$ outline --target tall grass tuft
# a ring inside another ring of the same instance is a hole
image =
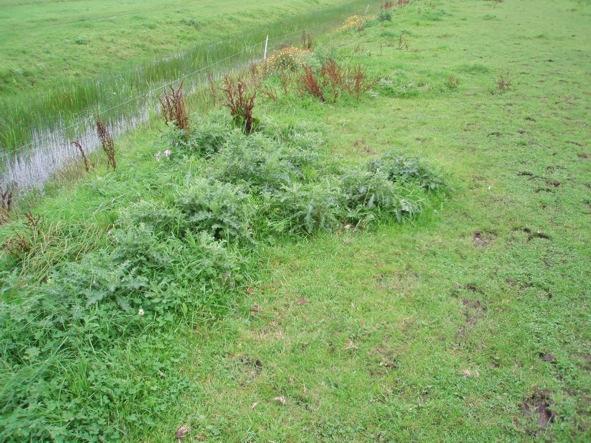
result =
[[[501,93],[503,93],[509,90],[512,86],[512,81],[507,75],[503,74],[497,78],[497,90]]]
[[[256,120],[253,115],[256,96],[256,90],[249,91],[245,82],[241,79],[233,79],[226,75],[224,80],[223,91],[225,95],[225,105],[230,111],[230,113],[236,125],[242,128],[246,134],[250,134],[255,128]]]
[[[163,94],[160,98],[161,109],[164,120],[167,124],[171,123],[184,133],[185,137],[188,137],[189,127],[189,120],[185,97],[183,90],[183,83],[182,81],[176,89],[171,86],[168,91]]]
[[[98,118],[96,121],[96,126],[97,134],[100,140],[103,149],[107,157],[108,166],[115,170],[117,165],[116,162],[116,153],[113,139],[105,123]]]
[[[314,42],[311,34],[306,31],[303,31],[302,36],[302,48],[306,50],[312,50],[314,45]]]

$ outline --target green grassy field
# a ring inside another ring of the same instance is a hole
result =
[[[120,1],[81,0],[77,1],[4,2],[0,15],[0,110],[0,148],[11,152],[30,141],[31,131],[50,128],[57,123],[76,127],[76,122],[89,114],[112,118],[135,111],[146,101],[144,96],[150,90],[226,58],[244,53],[244,58],[262,56],[265,36],[269,33],[271,45],[282,43],[285,35],[296,41],[303,30],[315,32],[356,11],[363,11],[369,3],[358,0],[289,0],[278,3],[269,0],[257,1],[180,1],[176,0]],[[214,64],[207,70],[215,72],[217,68]],[[127,104],[131,96],[139,98]],[[76,132],[72,130],[71,137],[77,138]],[[380,2],[372,1],[370,5],[375,6]],[[185,82],[193,80],[189,74]],[[233,63],[241,60],[236,56]]]
[[[118,141],[119,169],[108,172],[103,165],[80,179],[80,170],[68,171],[41,196],[24,201],[0,234],[5,245],[19,232],[32,237],[30,250],[5,246],[0,267],[1,289],[0,439],[10,441],[33,439],[171,441],[181,426],[188,427],[187,441],[587,441],[591,436],[591,270],[591,173],[590,2],[570,0],[475,0],[415,1],[393,13],[392,21],[370,21],[363,31],[335,32],[316,40],[316,62],[329,54],[341,63],[363,67],[374,84],[359,100],[347,94],[326,104],[302,94],[296,83],[285,94],[276,76],[263,80],[277,95],[261,94],[255,111],[268,135],[235,136],[218,152],[205,157],[175,145],[171,159],[156,161],[153,155],[171,146],[161,127],[145,127]],[[292,200],[282,199],[288,210],[299,211],[297,200],[321,209],[312,220],[335,213],[330,192],[333,178],[393,150],[415,158],[444,178],[447,192],[421,192],[414,178],[395,192],[421,204],[422,211],[397,223],[385,212],[365,229],[328,223],[302,235],[288,229],[302,227],[273,204],[273,184],[288,163],[302,165]],[[181,229],[192,192],[208,188],[201,176],[230,182],[236,188],[216,190],[229,204],[220,208],[227,243],[204,243]],[[208,123],[196,118],[192,125],[206,147],[228,131],[215,125],[225,119],[216,114]],[[22,215],[29,209],[41,221],[26,228]],[[140,214],[137,201],[156,206]],[[140,235],[144,225],[161,227]]]

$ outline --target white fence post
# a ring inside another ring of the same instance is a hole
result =
[[[268,43],[269,39],[269,35],[267,34],[265,42],[264,51],[264,60],[268,59],[267,58]]]

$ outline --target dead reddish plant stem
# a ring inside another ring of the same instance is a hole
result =
[[[185,136],[188,136],[189,126],[189,120],[185,98],[183,90],[183,82],[181,82],[177,88],[171,87],[160,98],[161,109],[165,123],[171,123],[179,129],[183,131]]]
[[[76,140],[71,143],[76,147],[80,154],[83,160],[86,172],[90,172],[91,166],[90,162],[80,142],[81,141]]]
[[[105,123],[98,119],[96,121],[96,126],[97,134],[101,143],[103,149],[107,157],[107,164],[115,170],[117,165],[116,162],[116,153],[113,139]]]
[[[226,99],[226,106],[229,110],[236,123],[242,126],[245,133],[250,134],[254,128],[254,119],[253,112],[255,104],[256,95],[256,91],[248,92],[245,82],[241,79],[234,80],[229,77],[225,77],[223,89]]]
[[[324,93],[320,84],[313,70],[310,66],[304,66],[304,72],[301,78],[301,82],[303,90],[308,93],[317,98],[324,103],[325,99]]]

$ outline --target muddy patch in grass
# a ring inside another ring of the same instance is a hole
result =
[[[539,352],[539,357],[542,361],[550,363],[555,363],[558,361],[557,360],[554,354],[550,353]]]
[[[513,234],[513,238],[517,239],[518,237],[524,238],[527,242],[537,239],[546,240],[551,241],[552,240],[551,236],[541,231],[537,230],[533,230],[528,227],[523,226],[521,227],[517,227],[512,229]]]
[[[581,360],[582,360],[581,367],[587,371],[590,371],[591,373],[591,354],[583,354]]]
[[[553,297],[552,291],[548,285],[542,282],[532,281],[531,277],[509,277],[504,280],[508,286],[514,289],[521,295],[525,294],[529,292],[534,293],[538,296],[548,299],[552,299]]]
[[[255,357],[244,355],[235,355],[230,358],[232,368],[236,375],[236,378],[241,385],[245,385],[250,383],[256,379],[261,373],[263,369],[263,364],[261,360]]]
[[[527,398],[521,405],[521,410],[525,416],[536,420],[538,427],[543,429],[556,420],[556,414],[551,409],[552,400],[551,402],[550,393],[546,390],[535,390],[532,395]]]
[[[383,376],[398,368],[399,365],[396,353],[393,350],[386,346],[379,346],[372,351],[369,356],[370,369],[369,371],[372,376]]]
[[[459,298],[462,294],[467,292],[474,294],[479,294],[483,295],[484,291],[475,283],[471,283],[461,284],[457,283],[451,292],[451,296],[455,298]]]
[[[365,155],[372,155],[376,153],[376,151],[370,147],[364,139],[359,139],[355,141],[354,140],[353,146],[356,152],[358,152]]]
[[[484,317],[486,311],[486,307],[480,300],[474,299],[468,299],[464,298],[462,301],[463,312],[464,316],[464,321],[457,333],[456,337],[458,341],[463,341],[478,322],[478,321]]]
[[[467,324],[472,326],[476,324],[479,319],[484,315],[486,308],[480,300],[473,300],[463,299],[462,303],[464,307],[464,312],[466,323]]]
[[[416,272],[408,270],[410,271],[401,271],[380,273],[374,277],[375,286],[380,289],[390,292],[394,292],[398,294],[409,294],[416,288],[419,276]]]
[[[486,247],[494,241],[496,237],[496,234],[492,232],[482,231],[475,231],[472,238],[473,240],[473,244],[477,247],[482,248]]]

